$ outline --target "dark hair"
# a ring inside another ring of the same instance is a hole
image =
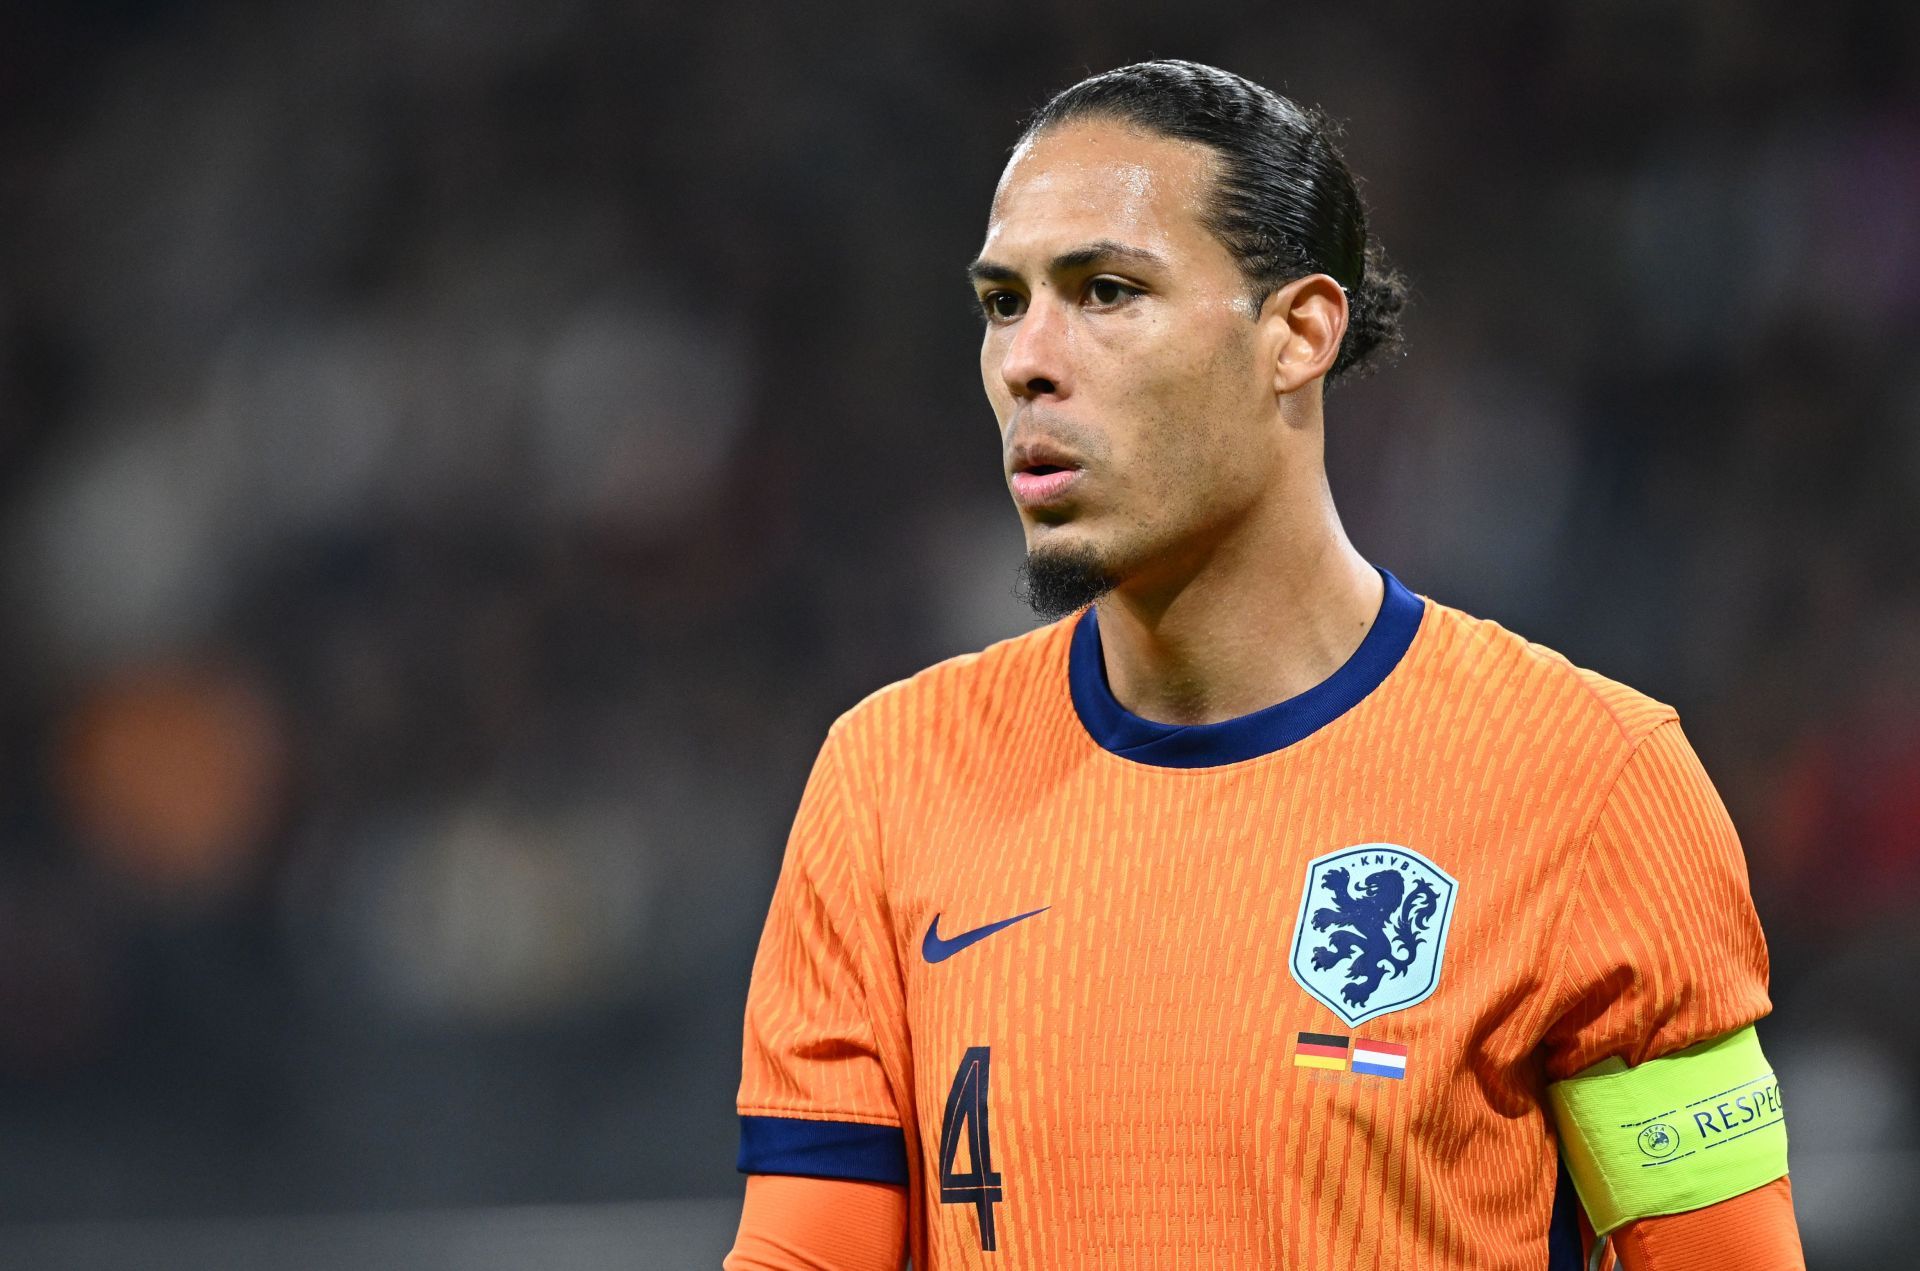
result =
[[[1399,353],[1402,343],[1399,317],[1409,297],[1407,284],[1368,235],[1367,215],[1353,178],[1332,141],[1339,128],[1318,109],[1306,109],[1236,74],[1188,61],[1164,60],[1134,64],[1087,78],[1057,94],[1029,119],[1022,141],[1052,126],[1081,119],[1106,119],[1212,148],[1221,158],[1206,225],[1237,259],[1258,304],[1283,284],[1314,273],[1328,274],[1347,291],[1349,324],[1326,382],[1374,369]]]

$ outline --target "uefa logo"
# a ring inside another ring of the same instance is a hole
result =
[[[1645,1156],[1658,1160],[1671,1156],[1679,1147],[1679,1137],[1673,1126],[1657,1121],[1640,1130],[1637,1141],[1640,1149]]]

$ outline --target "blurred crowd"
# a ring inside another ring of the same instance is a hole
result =
[[[908,6],[385,0],[318,5],[86,0],[0,12],[0,790],[0,1221],[717,1194],[733,1186],[731,1097],[746,976],[792,806],[826,724],[879,684],[1028,625],[1011,594],[1019,541],[979,383],[964,266],[1021,115],[1086,71],[1159,54],[1220,62],[1339,117],[1380,238],[1416,286],[1405,361],[1329,399],[1333,487],[1357,545],[1420,592],[1484,615],[1676,705],[1740,827],[1774,954],[1777,1018],[1764,1034],[1796,1103],[1795,1151],[1862,1185],[1920,1145],[1920,1026],[1905,1001],[1920,945],[1920,21],[1911,5],[1659,3],[1223,7],[985,3]]]

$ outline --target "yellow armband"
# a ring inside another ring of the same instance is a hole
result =
[[[1787,1173],[1787,1140],[1778,1083],[1761,1050],[1752,1026],[1632,1068],[1613,1058],[1547,1088],[1570,1174],[1597,1236],[1637,1219],[1698,1209],[1763,1186]]]

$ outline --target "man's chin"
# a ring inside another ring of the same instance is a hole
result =
[[[1051,622],[1082,609],[1113,589],[1117,581],[1110,573],[1100,553],[1085,543],[1048,543],[1030,548],[1020,568],[1018,594],[1041,620]]]

